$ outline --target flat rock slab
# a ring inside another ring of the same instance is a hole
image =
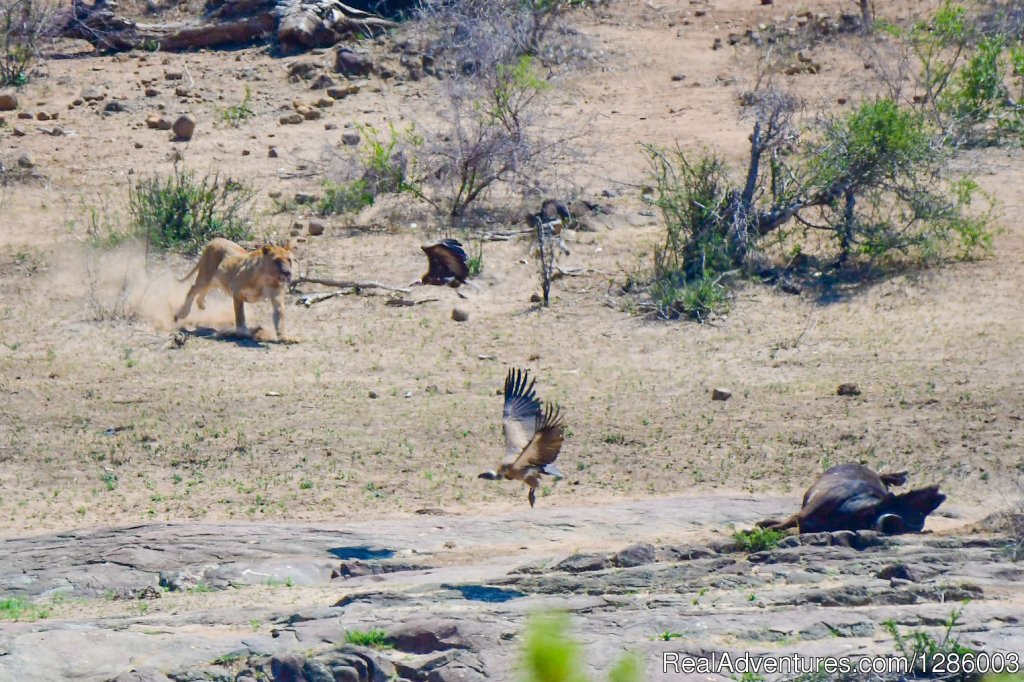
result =
[[[730,541],[731,526],[748,527],[757,519],[786,512],[791,499],[708,496],[623,502],[597,508],[539,509],[497,517],[434,515],[334,526],[246,524],[152,524],[4,540],[0,549],[0,592],[45,605],[59,596],[80,605],[82,613],[0,625],[0,680],[109,680],[134,670],[179,679],[259,679],[302,671],[344,679],[510,680],[519,656],[524,626],[533,612],[559,608],[573,614],[573,634],[583,646],[593,679],[605,678],[607,669],[627,650],[639,654],[650,680],[709,679],[704,675],[677,674],[662,661],[712,653],[819,656],[876,656],[893,654],[893,641],[882,624],[892,619],[904,634],[919,630],[938,636],[955,608],[961,611],[955,632],[963,645],[994,653],[1024,652],[1024,572],[1005,552],[1009,539],[995,535],[924,534],[885,538],[872,534],[817,534],[787,538],[780,547],[753,554],[738,551]],[[377,651],[345,644],[348,632],[383,630],[391,648]],[[113,616],[98,608],[112,598],[153,605]],[[182,591],[170,607],[160,595]]]

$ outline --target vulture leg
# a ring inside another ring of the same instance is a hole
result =
[[[531,487],[529,490],[528,497],[529,503],[532,509],[535,504],[536,492],[535,488]]]

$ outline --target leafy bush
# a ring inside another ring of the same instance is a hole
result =
[[[135,233],[156,248],[177,250],[189,254],[197,253],[211,238],[222,237],[236,241],[251,239],[251,229],[247,218],[255,191],[243,183],[211,173],[199,177],[194,171],[184,170],[175,165],[174,173],[164,178],[155,176],[137,181],[129,186],[128,207]]]
[[[586,682],[587,678],[583,671],[580,646],[568,635],[569,619],[565,613],[546,613],[533,616],[528,624],[523,649],[522,670],[524,682]],[[609,682],[640,682],[643,676],[640,661],[633,656],[627,655],[615,664],[609,674]]]
[[[374,203],[375,196],[368,188],[365,180],[360,179],[349,182],[337,183],[327,180],[322,183],[323,195],[319,200],[317,206],[317,212],[321,215],[328,215],[342,213],[356,212]]]
[[[889,98],[866,103],[844,116],[826,120],[818,137],[805,148],[808,189],[812,191],[809,207],[818,213],[811,223],[823,226],[838,248],[836,264],[841,265],[854,253],[874,259],[890,260],[901,254],[927,258],[940,253],[951,241],[960,257],[969,257],[979,248],[987,248],[992,237],[986,226],[991,216],[972,217],[967,213],[980,188],[968,177],[946,182],[941,176],[946,156],[920,113],[900,107]]]
[[[746,552],[751,553],[769,550],[776,548],[783,537],[787,534],[784,531],[778,530],[758,528],[748,530],[735,532],[732,537],[734,541],[738,543],[741,549]]]
[[[384,630],[376,629],[372,629],[367,631],[350,631],[346,632],[346,642],[355,645],[381,649],[384,648],[392,648],[392,644],[388,643],[386,634]]]
[[[18,86],[27,84],[31,67],[40,59],[43,42],[51,35],[55,8],[46,0],[0,0],[0,85],[5,86],[13,85]]]
[[[945,623],[941,637],[937,639],[925,631],[917,630],[905,635],[900,632],[897,623],[891,619],[883,622],[882,626],[894,640],[896,650],[905,660],[914,662],[913,673],[930,674],[934,672],[929,666],[937,662],[948,660],[952,654],[960,659],[975,652],[959,643],[959,636],[953,637],[953,631],[959,624],[959,619],[963,611],[963,606],[953,610]],[[969,679],[972,675],[965,673],[952,679]]]
[[[244,89],[244,95],[242,100],[238,105],[234,105],[221,111],[221,119],[228,125],[232,127],[238,127],[241,122],[254,116],[255,112],[251,108],[251,90],[247,84]]]

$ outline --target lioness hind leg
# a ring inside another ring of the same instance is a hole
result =
[[[187,317],[191,309],[194,300],[199,293],[197,290],[197,285],[193,285],[189,290],[187,294],[184,302],[174,316],[174,321],[177,322]],[[205,291],[199,296],[201,301],[205,296]],[[202,303],[199,306],[201,310],[203,307]]]

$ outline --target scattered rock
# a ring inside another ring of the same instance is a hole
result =
[[[175,95],[181,97],[188,97],[191,93],[191,88],[186,85],[180,85],[175,88]]]
[[[46,112],[40,112],[36,113],[36,120],[41,121],[47,121],[51,118],[50,117]]]
[[[81,93],[81,99],[87,102],[97,102],[106,98],[106,93],[97,87],[91,86],[84,89]]]
[[[386,641],[398,651],[415,654],[425,654],[453,649],[466,649],[470,648],[465,635],[462,631],[470,623],[448,620],[425,619],[411,621],[396,627],[387,632]]]
[[[144,92],[146,97],[155,97],[159,95],[159,91],[153,88],[146,88]]]
[[[327,87],[327,95],[334,99],[342,99],[348,96],[359,92],[359,86],[355,84],[348,84],[343,86]]]
[[[11,92],[0,93],[0,111],[12,111],[17,109],[19,105],[18,103],[18,99],[15,93]]]
[[[152,114],[145,119],[146,126],[151,129],[162,130],[170,130],[172,127],[172,122],[160,115]]]
[[[293,82],[300,80],[307,80],[313,77],[313,75],[321,70],[321,66],[313,62],[295,62],[288,67],[288,79]]]
[[[318,108],[324,109],[325,108],[329,108],[334,106],[335,100],[328,98],[320,98],[313,104]]]
[[[468,311],[462,308],[457,307],[453,308],[451,316],[452,320],[459,322],[464,322],[469,320],[470,315]]]
[[[722,388],[714,388],[711,393],[712,400],[721,401],[725,401],[731,399],[732,393],[730,390]]]
[[[336,82],[329,76],[325,74],[320,74],[313,82],[310,89],[319,90],[324,90],[335,86]]]
[[[143,668],[142,670],[134,669],[128,672],[122,673],[114,678],[109,682],[170,682],[170,679],[162,673],[156,670]]]
[[[917,576],[903,563],[888,564],[876,573],[876,577],[887,580],[897,579],[912,582],[918,582]]]
[[[645,565],[656,562],[656,551],[653,545],[645,543],[639,543],[625,548],[616,553],[613,559],[615,566],[626,568]]]
[[[682,73],[677,73],[672,75],[671,80],[674,82],[680,82],[686,79],[686,75]]]
[[[13,127],[12,132],[13,135],[17,137],[22,137],[26,135],[25,130],[19,127]]]
[[[325,230],[325,226],[323,223],[316,221],[310,221],[307,226],[308,234],[312,236],[319,236],[323,234]]]
[[[837,386],[836,393],[840,396],[857,396],[861,395],[861,391],[856,383],[842,383]]]
[[[25,120],[29,120],[33,119],[33,115],[29,112],[20,112],[17,114],[17,118],[20,119]]]
[[[23,153],[18,157],[17,162],[18,166],[25,169],[31,169],[35,167],[35,163],[31,155],[27,153]]]
[[[319,109],[308,107],[303,107],[298,113],[306,120],[318,120],[322,117],[322,113]]]
[[[543,299],[541,295],[537,293],[532,293],[529,299],[530,303],[537,303],[542,302]]]
[[[551,568],[553,570],[573,573],[592,572],[606,569],[612,567],[612,561],[609,555],[603,554],[591,553],[589,554],[575,554],[563,560]]]
[[[302,123],[305,119],[301,114],[297,113],[291,113],[281,116],[279,119],[279,123],[283,125],[297,125]]]
[[[349,146],[355,146],[359,144],[361,140],[361,135],[357,132],[353,132],[349,131],[342,134],[341,139],[343,144]]]
[[[348,48],[343,47],[337,51],[335,67],[336,71],[348,77],[355,76],[363,77],[368,76],[373,72],[373,64],[371,60],[368,56],[356,52]]]
[[[368,393],[368,397],[371,399],[377,399],[379,396],[375,391],[371,390]]]
[[[164,74],[165,80],[183,80],[183,72],[169,71]]]
[[[176,138],[180,140],[190,140],[194,133],[197,122],[196,116],[190,114],[181,115],[173,124],[172,129]]]
[[[65,132],[64,129],[58,126],[55,126],[49,130],[45,129],[40,129],[45,133],[55,137],[64,135]]]
[[[103,111],[107,113],[119,113],[123,112],[127,110],[125,103],[117,100],[112,100],[104,105]]]
[[[278,152],[276,148],[271,146],[268,150],[268,157],[271,158],[278,158]]]

